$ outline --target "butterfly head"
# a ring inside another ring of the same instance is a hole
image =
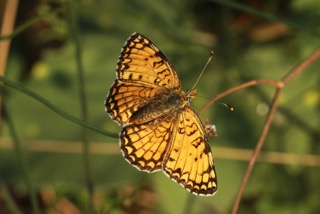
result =
[[[188,105],[190,105],[190,101],[196,96],[196,90],[184,90],[184,94],[185,93]]]

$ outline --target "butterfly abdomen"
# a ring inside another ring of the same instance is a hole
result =
[[[178,111],[179,109],[183,108],[186,103],[186,97],[182,96],[185,95],[178,92],[179,91],[166,90],[166,91],[154,98],[149,101],[141,107],[134,113],[132,115],[130,119],[130,123],[133,124],[142,124],[156,119],[161,117],[165,115],[171,117],[169,116],[174,116]]]

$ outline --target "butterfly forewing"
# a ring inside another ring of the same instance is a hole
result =
[[[177,75],[175,70],[166,57],[152,42],[140,34],[136,33],[129,38],[124,46],[121,54],[119,58],[117,70],[117,76],[119,80],[126,82],[132,82],[139,83],[153,87],[163,87],[176,89],[180,89],[180,82]]]
[[[138,83],[130,83],[130,84],[116,80],[113,85],[110,89],[109,94],[105,103],[107,113],[108,112],[112,119],[116,120],[119,124],[125,124],[129,123],[129,121],[133,113],[135,112],[149,100],[153,97],[159,94],[159,90],[149,86]]]
[[[117,66],[117,79],[109,90],[109,93],[105,103],[106,110],[112,119],[123,125],[129,123],[131,115],[152,98],[161,93],[165,89],[180,89],[180,82],[175,71],[175,70],[163,53],[149,40],[140,34],[135,33],[128,39],[123,48]]]

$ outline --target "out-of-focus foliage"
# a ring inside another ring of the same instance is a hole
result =
[[[256,79],[279,80],[299,62],[320,47],[320,14],[317,0],[301,1],[296,0],[268,1],[240,0],[235,5],[213,0],[185,1],[148,1],[100,0],[96,1],[80,1],[75,4],[79,19],[80,36],[82,48],[82,61],[85,72],[85,86],[90,123],[110,131],[119,132],[121,128],[105,114],[103,103],[109,89],[115,78],[115,68],[122,45],[132,32],[138,32],[149,38],[164,52],[176,69],[184,89],[191,88],[208,58],[210,51],[214,50],[214,57],[197,86],[197,94],[210,98],[218,93],[249,80]],[[151,174],[137,171],[124,160],[118,151],[113,155],[103,151],[91,155],[92,175],[95,187],[95,204],[100,212],[111,213],[131,212],[160,213],[182,213],[189,205],[190,213],[228,213],[238,190],[247,162],[216,158],[219,187],[218,193],[212,197],[199,197],[191,195],[160,172]],[[34,2],[30,4],[20,4],[18,21],[21,25],[29,18],[40,15],[49,14],[13,40],[6,77],[23,84],[74,116],[79,116],[80,112],[75,60],[74,42],[70,37],[68,5],[66,1]],[[268,163],[257,163],[251,176],[240,209],[240,213],[319,213],[320,181],[319,167],[310,167],[298,162],[293,165],[279,165]],[[288,84],[282,95],[280,105],[263,150],[291,153],[320,155],[319,122],[319,74],[319,60]],[[266,110],[272,99],[274,88],[262,85],[236,92],[220,100],[235,107],[234,113],[216,103],[200,115],[203,121],[207,118],[217,126],[219,136],[211,139],[211,145],[215,156],[215,147],[254,148],[266,117]],[[27,152],[27,158],[33,183],[37,186],[44,207],[66,206],[79,211],[85,210],[85,194],[82,154],[50,152],[49,148],[47,152]],[[44,146],[54,142],[77,141],[81,139],[81,129],[78,125],[68,121],[24,94],[8,89],[6,102],[24,148],[28,151],[30,139],[40,141]],[[12,150],[0,149],[0,181],[12,187],[13,195],[20,197],[24,192],[21,173]],[[118,140],[89,131],[90,141],[118,145]],[[192,106],[199,110],[208,100],[197,97],[192,102]],[[2,129],[3,136],[10,136],[5,125]],[[255,14],[247,12],[254,9]]]

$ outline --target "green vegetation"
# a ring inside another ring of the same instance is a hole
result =
[[[119,213],[138,210],[142,207],[152,213],[183,213],[187,211],[191,213],[229,213],[239,188],[248,160],[239,160],[242,156],[241,150],[235,156],[219,153],[219,148],[254,149],[266,117],[266,109],[271,103],[275,88],[263,84],[241,90],[219,100],[234,107],[236,111],[230,111],[221,105],[213,104],[200,116],[203,122],[207,118],[217,126],[219,136],[210,139],[215,161],[219,185],[217,194],[212,197],[193,196],[160,172],[149,174],[137,170],[128,164],[121,155],[116,135],[121,129],[104,111],[104,99],[115,78],[115,69],[121,48],[128,37],[134,32],[139,32],[155,43],[170,60],[176,69],[184,89],[191,88],[208,58],[210,51],[214,50],[214,58],[202,77],[197,87],[198,96],[191,103],[193,108],[198,110],[208,101],[199,96],[210,98],[232,87],[253,79],[279,80],[298,64],[320,47],[320,14],[317,0],[301,1],[243,1],[236,3],[221,1],[134,1],[115,0],[111,1],[85,1],[69,4],[64,1],[48,4],[34,5],[34,14],[26,20],[18,19],[19,31],[13,38],[5,78],[22,85],[48,101],[54,106],[79,120],[69,120],[41,103],[37,99],[6,85],[0,88],[5,95],[4,100],[23,154],[22,162],[26,165],[28,176],[37,193],[48,196],[50,202],[39,201],[41,210],[48,210],[64,198],[84,213],[91,211],[87,189],[88,177],[92,179],[94,190],[93,205],[98,213]],[[292,160],[291,164],[277,164],[269,162],[267,158],[256,164],[245,191],[238,213],[316,213],[320,211],[320,162],[319,111],[320,103],[319,82],[319,59],[287,84],[281,97],[279,108],[263,148],[263,152],[278,152],[302,155]],[[0,200],[6,196],[2,184],[14,192],[26,192],[26,178],[19,164],[19,158],[13,148],[7,148],[13,137],[5,119],[0,130]],[[98,129],[88,129],[86,137],[91,149],[89,157],[90,172],[85,170],[82,148],[83,133],[79,87],[85,90],[87,113],[87,124]],[[84,75],[84,86],[79,84],[77,63],[82,63]],[[81,57],[76,58],[74,32],[80,41]],[[75,23],[70,21],[70,8],[76,12]],[[311,165],[304,161],[304,155],[312,155]],[[19,15],[29,9],[21,5]],[[276,161],[285,161],[283,156],[279,155]],[[70,24],[78,28],[75,32],[70,29]],[[30,66],[31,56],[36,58]],[[23,23],[27,28],[21,30]]]

